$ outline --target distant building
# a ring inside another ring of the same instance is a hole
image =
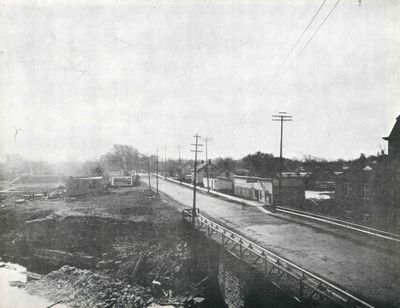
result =
[[[299,172],[282,172],[282,176],[285,177],[307,177],[311,175],[311,172],[307,172],[303,171],[302,172],[298,171]]]
[[[236,196],[248,199],[255,200],[263,202],[267,205],[271,205],[273,201],[273,180],[269,178],[265,178],[245,176],[241,176],[235,175],[234,177],[234,181],[233,185],[234,189],[234,193]]]
[[[192,181],[193,173],[194,168],[192,166],[188,165],[181,167],[181,172],[178,178],[180,180],[187,181],[185,182],[190,182]]]
[[[388,141],[388,153],[389,157],[394,158],[400,159],[400,116],[398,116],[396,120],[396,122],[389,136],[388,137],[384,137],[383,139]]]
[[[197,167],[196,176],[196,183],[199,184],[203,184],[204,180],[202,179],[207,179],[207,171],[208,173],[208,178],[216,178],[216,177],[218,173],[218,167],[211,163],[211,160],[205,163],[203,160]],[[192,182],[194,182],[194,173],[193,171],[192,178]]]
[[[229,193],[229,194],[233,193],[234,189],[234,174],[228,170],[227,170],[218,175],[217,177],[215,186],[217,187],[214,189],[223,193]]]
[[[239,168],[237,169],[235,169],[234,172],[235,175],[244,176],[250,176],[250,172],[251,173],[249,169]]]
[[[297,207],[301,205],[305,202],[305,188],[304,177],[296,176],[298,177],[293,176],[289,177],[281,177],[281,187],[279,187],[279,179],[274,177],[273,181],[274,191],[274,195],[273,200],[280,200],[280,205],[284,206],[293,207]]]
[[[210,189],[224,193],[231,194],[233,193],[234,177],[233,172],[232,174],[229,170],[223,172],[215,178],[209,178],[208,180],[208,184]],[[205,176],[203,179],[203,186],[207,188],[207,179]]]

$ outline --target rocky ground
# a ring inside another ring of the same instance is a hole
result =
[[[41,295],[55,302],[62,302],[72,307],[142,307],[162,305],[169,305],[185,307],[198,307],[206,305],[199,282],[201,278],[194,271],[191,252],[188,246],[188,231],[182,223],[180,214],[176,209],[160,199],[152,192],[142,187],[115,189],[104,195],[78,199],[68,202],[64,199],[48,200],[42,197],[20,204],[15,204],[15,198],[8,197],[0,201],[0,256],[5,260],[10,260],[27,266],[29,270],[38,271],[45,274],[42,279],[30,282],[25,286],[27,290]]]

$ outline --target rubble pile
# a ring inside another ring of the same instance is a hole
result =
[[[151,304],[153,300],[147,289],[136,285],[125,284],[121,280],[113,279],[106,275],[88,270],[84,270],[66,265],[61,268],[46,275],[40,280],[27,283],[25,288],[32,293],[39,294],[56,302],[60,301],[72,307],[145,307]]]
[[[85,270],[66,265],[56,271],[51,272],[39,280],[29,282],[25,284],[25,289],[32,294],[37,294],[50,299],[56,303],[63,303],[71,307],[129,307],[133,308],[150,307],[158,307],[168,305],[175,307],[204,307],[205,299],[202,297],[190,295],[180,295],[174,296],[171,290],[165,292],[161,283],[153,279],[152,287],[143,287],[133,283],[129,284],[125,281],[113,278],[103,273],[89,270]]]
[[[155,196],[154,192],[139,187],[135,189],[112,190],[108,195],[96,196],[71,202],[59,201],[56,194],[47,199],[33,200],[17,206],[9,199],[10,207],[0,208],[6,215],[0,215],[0,255],[5,256],[5,251],[18,262],[42,273],[48,273],[42,279],[26,283],[26,289],[31,293],[40,295],[55,303],[60,302],[72,307],[156,307],[160,306],[187,307],[205,307],[209,298],[205,299],[207,274],[202,272],[197,275],[193,253],[188,243],[189,239],[186,227],[182,224],[179,213],[176,209]],[[49,273],[53,268],[58,270]]]

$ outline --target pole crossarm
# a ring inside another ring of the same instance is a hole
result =
[[[278,182],[279,180],[278,189],[279,187],[279,192],[277,200],[278,204],[281,205],[282,201],[282,181],[283,161],[283,123],[286,122],[292,121],[293,116],[287,115],[287,112],[277,112],[280,114],[276,115],[272,115],[272,121],[279,121],[280,123],[280,158],[279,175]],[[275,202],[272,209],[275,210],[276,208]]]
[[[193,212],[192,219],[192,225],[195,226],[195,218],[197,213],[196,206],[196,193],[197,187],[196,189],[197,183],[197,154],[202,151],[197,150],[199,146],[204,146],[201,144],[199,144],[199,138],[202,138],[198,134],[197,132],[195,136],[194,134],[195,142],[195,143],[190,145],[196,146],[195,147],[195,149],[190,151],[195,153],[194,167],[193,174],[193,203],[192,214]]]
[[[200,214],[198,208],[193,216],[193,209],[186,209],[182,211],[182,219],[191,221],[194,219],[197,223],[192,225],[199,231],[206,234],[209,238],[220,243],[227,252],[236,258],[246,263],[260,272],[282,290],[286,292],[296,300],[310,306],[317,305],[327,305],[330,307],[356,307],[373,308],[373,306],[362,299],[352,294],[344,288],[321,277],[266,249],[238,234],[224,227]]]

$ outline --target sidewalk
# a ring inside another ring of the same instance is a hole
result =
[[[262,208],[266,213],[270,213],[271,212],[267,210],[262,207],[266,204],[255,200],[251,200],[245,199],[230,195],[218,192],[210,189],[209,191],[205,188],[196,186],[196,189],[201,192],[204,193],[216,196],[224,199],[242,204],[245,204],[251,206]],[[180,185],[185,186],[193,189],[193,185],[188,183],[178,181],[171,178],[165,177],[158,175],[158,177]]]

